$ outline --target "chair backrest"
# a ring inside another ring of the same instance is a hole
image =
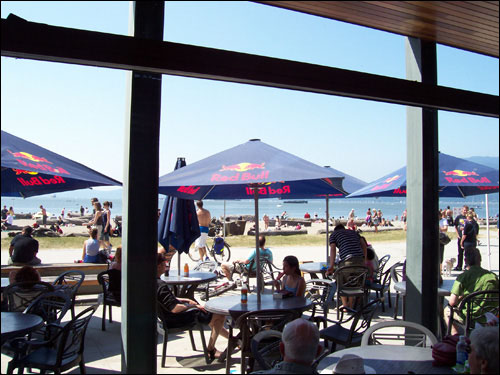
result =
[[[333,301],[337,285],[334,281],[323,279],[313,279],[306,281],[306,288],[305,297],[311,299],[313,303],[313,307],[314,311],[320,310],[320,311],[328,313],[330,305]]]
[[[351,324],[349,335],[349,343],[355,333],[360,334],[364,333],[370,326],[374,315],[381,303],[381,299],[379,298],[368,303],[359,309],[355,314]]]
[[[50,283],[39,281],[37,282],[23,282],[11,284],[4,289],[4,296],[8,301],[8,309],[12,312],[23,312],[30,304],[33,301],[39,296],[47,292],[52,292],[54,289]]]
[[[404,263],[402,262],[397,262],[397,263],[393,265],[390,269],[390,273],[392,281],[393,282],[395,283],[403,280],[403,271]]]
[[[390,255],[388,254],[379,259],[379,264],[378,268],[374,271],[374,280],[381,282],[382,276],[383,275],[385,266],[390,259]]]
[[[203,272],[214,272],[217,268],[217,262],[213,261],[204,261],[195,266],[194,271]]]
[[[285,324],[299,317],[300,316],[300,312],[293,310],[273,309],[275,310],[252,311],[244,314],[237,318],[235,325],[240,329],[242,344],[242,351],[246,352],[250,352],[250,341],[259,331],[272,329],[279,331],[283,330]]]
[[[102,286],[103,294],[103,298],[110,301],[114,301],[120,303],[121,299],[121,271],[116,269],[108,269],[108,270],[100,272],[97,276],[98,283]]]
[[[485,315],[488,311],[497,317],[499,313],[499,290],[489,290],[474,292],[466,296],[460,303],[457,310],[466,311],[465,318],[465,334],[468,336],[470,332],[474,327],[476,322],[484,324],[486,321]]]
[[[85,275],[83,271],[77,270],[71,270],[63,272],[59,275],[53,283],[54,286],[61,286],[65,289],[71,291],[71,296],[75,296],[84,279],[85,279]]]
[[[64,326],[60,335],[60,339],[57,344],[57,349],[56,366],[60,366],[63,361],[74,358],[76,356],[81,356],[84,351],[85,334],[89,323],[94,313],[98,307],[98,305],[93,305],[80,313],[73,319]]]
[[[361,346],[374,345],[392,345],[389,342],[397,341],[402,342],[407,346],[427,347],[436,344],[438,341],[434,334],[427,328],[419,324],[413,322],[397,320],[398,321],[387,321],[378,323],[372,326],[365,331],[362,338]],[[402,332],[395,330],[395,328],[405,328]],[[408,330],[410,332],[404,332]]]
[[[59,291],[48,292],[39,296],[25,309],[24,313],[29,313],[38,315],[48,324],[52,323],[59,324],[66,313],[71,306],[71,298],[66,293]]]
[[[345,266],[337,269],[335,273],[335,277],[337,284],[338,292],[342,292],[342,290],[351,289],[365,289],[365,284],[366,278],[369,272],[368,268],[364,266]]]
[[[252,337],[250,346],[252,354],[259,366],[254,370],[268,370],[283,359],[279,347],[283,332],[275,330],[265,330],[259,332],[253,337]]]

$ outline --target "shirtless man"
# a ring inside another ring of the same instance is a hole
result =
[[[208,260],[208,257],[206,253],[206,241],[208,234],[209,227],[211,220],[211,215],[209,211],[203,208],[203,202],[198,200],[196,204],[198,208],[197,211],[197,216],[198,218],[201,235],[195,242],[195,246],[199,249],[200,259],[201,261]]]

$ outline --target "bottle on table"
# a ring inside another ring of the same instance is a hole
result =
[[[465,340],[465,336],[461,335],[459,338],[459,342],[457,343],[456,350],[456,366],[458,371],[462,373],[465,371],[465,365],[468,359],[467,344]]]
[[[241,290],[241,303],[243,304],[247,304],[248,298],[248,288],[246,284],[243,284]]]
[[[184,268],[184,277],[188,277],[189,275],[189,267],[187,263],[185,263]]]

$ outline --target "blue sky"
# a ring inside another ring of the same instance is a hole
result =
[[[320,165],[329,165],[366,181],[374,180],[406,164],[406,110],[405,106],[294,91],[163,75],[160,153],[160,175],[171,172],[179,155],[185,157],[188,164],[254,138]],[[43,146],[119,180],[123,181],[123,156],[127,71],[115,70],[1,57],[1,113],[2,129]],[[281,58],[401,78],[405,76],[404,37],[384,32],[250,2],[166,2],[164,40]],[[12,13],[33,22],[128,35],[129,2],[17,2],[1,1],[2,19]],[[439,111],[440,151],[459,157],[499,156],[499,128],[497,119]],[[440,85],[499,95],[498,59],[438,45],[438,79]]]

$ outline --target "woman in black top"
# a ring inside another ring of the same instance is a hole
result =
[[[473,214],[469,211],[466,216],[466,222],[461,239],[461,246],[463,249],[472,248],[476,248],[476,238],[477,234],[476,227]]]

